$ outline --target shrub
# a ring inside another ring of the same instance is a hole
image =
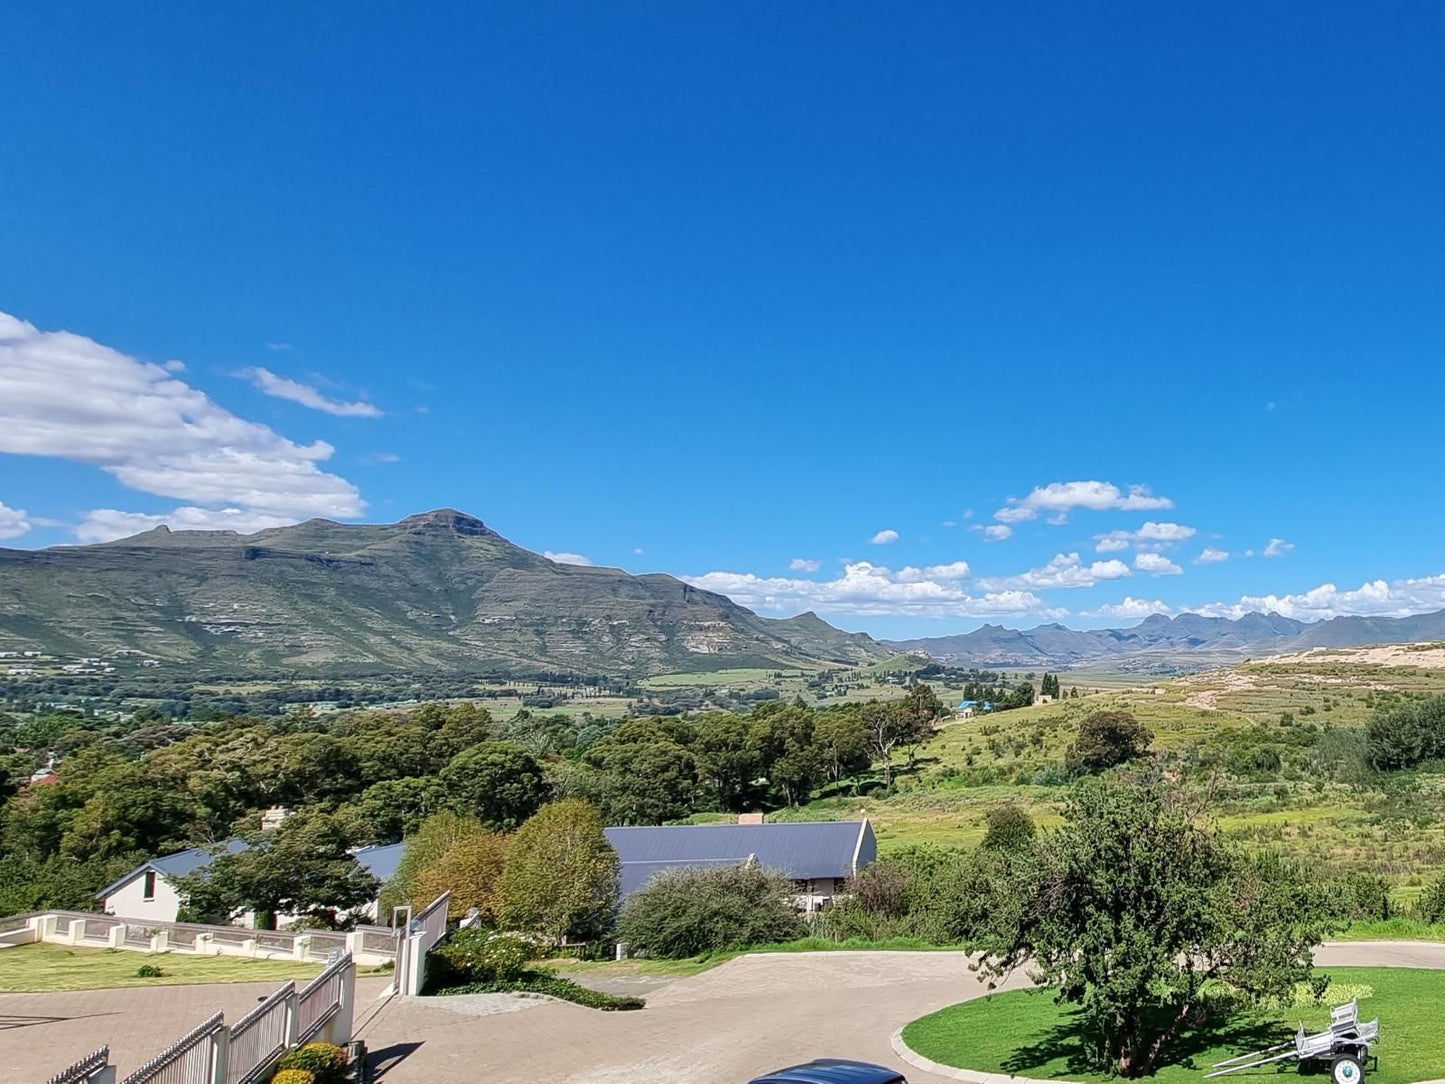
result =
[[[1136,720],[1132,714],[1124,711],[1102,711],[1093,713],[1081,721],[1077,738],[1066,751],[1066,764],[1075,770],[1089,772],[1100,771],[1126,762],[1145,753],[1153,739],[1152,732]]]
[[[774,872],[752,867],[736,867],[666,870],[628,900],[619,919],[618,938],[656,956],[678,958],[758,944],[793,940],[803,934],[805,926],[787,899],[795,892],[791,881]]]
[[[1327,882],[1327,901],[1332,916],[1346,920],[1386,920],[1392,916],[1388,883],[1382,878],[1358,872],[1334,878]]]
[[[146,978],[156,978],[163,977],[164,972],[158,965],[146,964],[139,967],[136,972],[137,977]]]
[[[1372,766],[1381,771],[1388,771],[1413,768],[1422,762],[1445,755],[1445,695],[1437,695],[1411,701],[1388,709],[1377,709],[1367,729],[1368,758]]]
[[[433,953],[433,960],[440,963],[440,971],[435,975],[434,982],[440,985],[467,983],[508,982],[520,976],[534,953],[533,943],[512,935],[497,934],[478,928],[468,928],[456,931],[451,938]]]
[[[271,1078],[271,1084],[315,1084],[316,1080],[315,1074],[305,1069],[281,1069]]]
[[[345,1078],[347,1059],[345,1050],[337,1045],[321,1042],[313,1042],[288,1052],[280,1059],[279,1066],[282,1071],[299,1070],[309,1074],[315,1084],[340,1084]],[[307,1084],[307,1082],[298,1080],[295,1084]],[[279,1072],[273,1083],[281,1078]]]
[[[603,1011],[627,1011],[642,1009],[646,1002],[639,997],[614,995],[584,987],[570,980],[554,976],[544,971],[526,971],[517,979],[504,983],[477,983],[442,988],[438,993],[447,995],[473,993],[517,992],[542,994]]]
[[[1445,922],[1445,874],[1444,873],[1428,886],[1416,902],[1415,909],[1415,917],[1424,922],[1431,923]]]
[[[1018,851],[1026,849],[1033,844],[1037,831],[1034,820],[1017,804],[1010,803],[991,809],[986,818],[987,830],[981,845],[986,849],[1004,851]]]

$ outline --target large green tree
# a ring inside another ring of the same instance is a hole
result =
[[[1272,857],[1247,858],[1190,814],[1173,794],[1153,786],[1127,786],[1089,778],[1075,789],[1065,810],[1065,824],[1008,867],[1008,890],[1000,893],[980,941],[983,971],[995,979],[1022,967],[1063,1002],[1080,1005],[1095,1061],[1128,1077],[1151,1073],[1163,1051],[1199,1019],[1204,987],[1217,979],[1252,997],[1282,996],[1311,976],[1312,950],[1332,928],[1323,892],[1299,871]]]
[[[549,804],[522,825],[512,840],[501,882],[504,922],[522,930],[539,934],[559,943],[593,939],[605,931],[612,919],[618,891],[619,867],[617,855],[606,839],[600,813],[586,801],[571,799]]]
[[[475,817],[490,828],[501,830],[515,828],[539,809],[550,794],[541,765],[532,754],[514,742],[498,741],[481,743],[459,753],[450,760],[440,775],[450,803],[457,812]]]

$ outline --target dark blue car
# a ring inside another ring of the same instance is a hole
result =
[[[819,1059],[811,1062],[779,1070],[754,1079],[750,1084],[907,1084],[905,1078],[894,1070],[874,1064],[838,1059]]]

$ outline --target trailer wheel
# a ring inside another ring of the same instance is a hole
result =
[[[1359,1057],[1353,1054],[1347,1054],[1335,1058],[1331,1064],[1331,1076],[1333,1084],[1363,1084],[1365,1073],[1362,1062]]]

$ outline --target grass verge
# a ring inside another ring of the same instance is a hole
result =
[[[150,954],[114,949],[82,948],[40,943],[0,950],[0,992],[51,992],[109,988],[126,988],[162,985],[250,982],[284,982],[290,979],[309,979],[320,973],[321,965],[278,960],[255,960],[236,957],[187,956],[175,953]],[[161,968],[160,977],[139,977],[136,970],[145,965]]]
[[[917,1053],[943,1064],[986,1072],[1091,1082],[1109,1079],[1084,1061],[1081,1024],[1076,1009],[1056,1004],[1049,992],[1019,991],[995,994],[947,1008],[906,1025],[903,1040]],[[1360,998],[1361,1017],[1382,1019],[1379,1070],[1368,1074],[1372,1084],[1406,1084],[1445,1077],[1445,1030],[1440,1027],[1440,1006],[1445,999],[1445,972],[1397,968],[1330,968],[1326,973],[1342,988],[1373,991]],[[1206,1029],[1184,1036],[1168,1051],[1151,1079],[1159,1084],[1198,1084],[1202,1073],[1218,1061],[1289,1039],[1301,1020],[1313,1031],[1328,1026],[1328,1007],[1238,1013]],[[1232,1078],[1248,1082],[1278,1076],[1279,1065],[1234,1074]]]

